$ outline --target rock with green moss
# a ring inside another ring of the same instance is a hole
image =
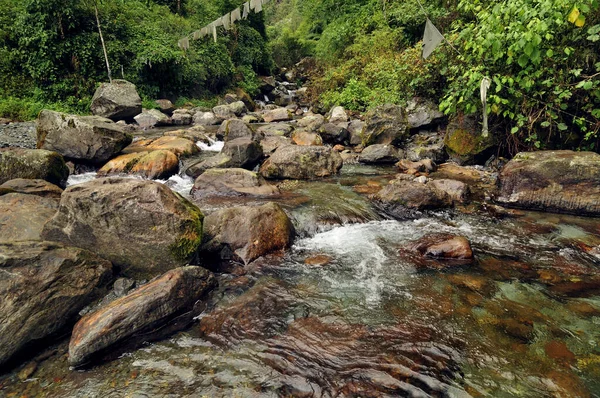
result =
[[[326,177],[334,175],[338,173],[343,165],[343,161],[340,155],[329,147],[319,146],[310,146],[289,145],[279,147],[263,164],[260,169],[260,173],[264,178],[271,179],[314,179]]]
[[[103,163],[121,151],[132,142],[132,136],[124,132],[123,128],[109,119],[97,116],[75,116],[43,109],[38,116],[37,125],[37,147],[58,152],[66,158],[78,162]]]
[[[62,156],[54,151],[14,148],[9,148],[5,149],[0,149],[0,184],[17,178],[30,179],[42,179],[64,188],[69,175],[69,171]]]
[[[294,227],[287,215],[278,204],[271,203],[256,207],[244,206],[227,208],[219,210],[207,216],[204,230],[206,242],[201,249],[207,256],[214,255],[221,261],[237,261],[246,264],[266,254],[284,249],[290,246],[293,240],[295,233]]]
[[[261,133],[257,133],[244,122],[242,120],[234,119],[230,119],[222,122],[220,127],[216,134],[217,138],[227,142],[239,138],[250,138],[259,141],[265,135]]]
[[[409,126],[407,112],[403,107],[397,105],[387,104],[375,108],[369,111],[365,116],[365,124],[362,131],[363,146],[375,144],[400,144],[409,136]]]
[[[493,154],[493,150],[496,145],[496,141],[492,133],[485,136],[481,133],[481,128],[474,117],[461,117],[463,118],[453,120],[448,126],[444,142],[445,147],[448,154],[452,160],[461,165],[478,164],[482,164]]]
[[[203,214],[198,208],[162,184],[152,181],[118,178],[102,178],[67,188],[62,195],[58,213],[46,225],[42,233],[43,238],[90,250],[111,261],[121,269],[124,276],[139,278],[148,278],[187,263],[195,254],[202,240]]]

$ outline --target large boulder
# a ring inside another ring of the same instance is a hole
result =
[[[197,178],[191,192],[194,197],[199,198],[210,196],[253,195],[254,196],[267,196],[274,195],[279,193],[279,189],[273,185],[269,184],[260,176],[256,173],[240,168],[230,168],[226,169],[209,169]]]
[[[501,171],[499,177],[500,190],[497,201],[505,205],[553,212],[562,212],[580,215],[586,215],[600,216],[600,155],[593,152],[576,152],[564,150],[565,151],[542,151],[517,154]]]
[[[142,112],[142,102],[134,84],[124,80],[112,80],[112,83],[103,83],[96,91],[92,99],[91,106],[91,111],[93,115],[104,117],[117,121],[117,120],[130,119]]]
[[[17,178],[30,179],[42,179],[61,187],[65,187],[69,174],[69,170],[63,158],[59,153],[52,151],[37,149],[6,148],[8,149],[0,149],[0,184]]]
[[[233,139],[226,142],[221,153],[230,158],[230,163],[236,167],[253,169],[263,157],[263,151],[261,145],[250,137],[246,135],[245,137]]]
[[[375,164],[394,163],[400,161],[401,154],[396,148],[391,145],[380,144],[376,144],[367,147],[362,151],[359,158],[359,162],[369,164]]]
[[[453,202],[447,193],[439,191],[431,184],[418,182],[413,180],[405,179],[397,179],[392,181],[380,191],[373,196],[376,205],[385,213],[394,217],[401,218],[411,218],[416,216],[422,211],[443,208],[451,206]]]
[[[199,152],[200,150],[194,141],[182,136],[165,135],[165,136],[154,139],[145,139],[139,140],[124,148],[122,152],[126,154],[142,152],[148,152],[162,150],[167,150],[172,152],[179,157],[184,157],[193,155]]]
[[[101,163],[105,162],[131,143],[132,137],[124,132],[122,127],[108,119],[97,116],[76,116],[47,110],[43,110],[38,116],[37,125],[37,148],[58,152],[66,158],[76,161],[82,162]]]
[[[285,108],[275,108],[277,109],[270,110],[264,113],[263,118],[266,123],[285,121],[293,120],[292,112]]]
[[[53,242],[14,242],[0,244],[0,269],[2,273],[0,280],[0,335],[0,366],[18,358],[20,352],[30,351],[43,344],[45,339],[56,335],[74,322],[78,312],[91,302],[105,294],[104,286],[109,283],[112,275],[111,263],[83,249],[69,247]]]
[[[58,200],[54,198],[47,198],[39,196],[19,193],[10,193],[5,195],[0,196],[0,242],[20,241],[31,240],[39,240],[43,229],[45,225],[56,213],[58,209]]]
[[[216,281],[211,272],[199,267],[188,266],[174,269],[138,288],[127,295],[117,299],[90,314],[85,315],[74,327],[69,346],[69,364],[76,367],[82,366],[105,353],[116,344],[136,335],[134,344],[138,345],[150,337],[148,332],[154,332],[181,315],[186,317],[186,323],[179,318],[176,323],[179,328],[190,322],[193,316],[192,311],[196,302],[204,297],[216,285]],[[176,330],[168,326],[162,333],[171,333]]]
[[[247,264],[261,256],[290,246],[295,234],[293,225],[288,217],[278,204],[268,203],[262,206],[254,207],[245,206],[221,209],[211,214],[206,217],[204,232],[206,236],[202,251],[216,256],[221,260],[225,261],[229,260],[240,261]]]
[[[437,124],[444,120],[445,115],[439,111],[439,107],[432,102],[428,100],[412,99],[414,100],[409,101],[406,108],[408,118],[408,122],[411,129],[415,129],[423,127],[426,127]]]
[[[334,145],[337,144],[343,144],[349,142],[350,137],[350,133],[345,127],[341,126],[331,123],[326,123],[321,126],[318,131],[323,140],[323,142]]]
[[[493,135],[483,136],[477,120],[473,117],[462,117],[464,118],[454,120],[449,123],[444,140],[444,144],[447,152],[451,160],[461,165],[474,164],[483,164],[493,153],[496,141]]]
[[[7,193],[12,192],[41,196],[43,197],[59,199],[63,191],[60,187],[47,181],[40,179],[26,179],[19,178],[10,180],[0,185],[0,196],[3,190]]]
[[[67,188],[62,195],[58,213],[46,225],[42,234],[44,239],[63,242],[69,245],[88,249],[109,260],[122,269],[123,275],[134,277],[148,277],[185,264],[193,257],[202,239],[202,226],[203,214],[198,208],[162,184],[151,181],[123,178],[102,178]]]
[[[151,179],[166,179],[178,172],[179,166],[179,159],[173,152],[166,150],[158,150],[149,152],[137,152],[121,155],[111,160],[102,167],[98,172],[98,176],[103,176],[119,174],[124,174],[139,175]]]
[[[237,101],[232,103],[224,105],[220,105],[213,108],[212,110],[216,117],[223,119],[229,119],[241,116],[249,111],[247,109],[243,101]]]
[[[369,111],[365,116],[365,125],[362,132],[363,144],[367,145],[376,144],[399,144],[409,136],[409,125],[406,111],[402,106],[387,104],[375,108]]]
[[[239,138],[247,137],[259,140],[262,135],[258,134],[258,135],[247,125],[243,121],[236,119],[230,119],[224,121],[217,132],[216,136],[221,140],[226,141],[233,140]]]
[[[208,126],[220,124],[224,120],[221,118],[216,116],[213,112],[209,112],[199,111],[194,114],[193,118],[193,122],[195,125]]]
[[[337,174],[343,165],[342,159],[338,153],[331,150],[330,148],[321,146],[306,146],[291,145],[279,147],[263,164],[260,169],[260,172],[263,177],[270,179],[312,179],[331,176]]]

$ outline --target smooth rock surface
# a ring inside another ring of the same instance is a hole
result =
[[[292,141],[297,145],[304,146],[323,146],[323,141],[321,137],[318,133],[311,132],[303,130],[295,130],[291,137]]]
[[[290,145],[279,147],[263,164],[260,169],[260,174],[267,179],[312,179],[326,177],[337,174],[343,165],[343,161],[338,153],[333,151],[329,148],[321,146],[306,146]]]
[[[268,123],[281,121],[285,121],[292,120],[292,114],[288,109],[284,108],[278,108],[265,112],[263,116],[264,121]]]
[[[362,151],[359,157],[359,162],[369,164],[377,164],[394,163],[399,161],[401,154],[396,148],[391,145],[380,144],[376,144],[367,147]]]
[[[14,356],[22,350],[30,349],[63,330],[73,322],[79,311],[91,302],[106,293],[104,286],[109,283],[112,275],[112,267],[110,262],[102,259],[90,252],[82,249],[67,247],[55,242],[14,242],[0,244],[0,271],[3,275],[0,279],[0,353],[0,366],[12,359],[19,360]]]
[[[190,156],[199,152],[200,151],[195,142],[187,138],[178,136],[165,135],[156,139],[145,139],[139,140],[124,148],[122,152],[126,154],[141,152],[148,152],[160,150],[167,150],[172,152],[179,157],[183,157]]]
[[[545,211],[571,213],[579,215],[586,215],[600,216],[600,155],[593,152],[576,152],[564,150],[565,151],[545,151],[520,153],[504,166],[499,175],[499,183],[500,189],[497,201],[505,205]]]
[[[45,225],[56,213],[58,209],[58,199],[20,193],[11,193],[0,196],[0,242],[11,242],[31,240],[41,240],[41,234]]]
[[[18,178],[16,179],[10,180],[0,185],[0,190],[4,189],[8,189],[18,193],[33,195],[44,197],[59,199],[63,191],[60,187],[47,181],[40,179],[26,179]]]
[[[454,259],[461,260],[473,259],[473,252],[469,241],[465,237],[440,234],[442,235],[429,235],[420,239],[412,245],[412,249],[425,256],[436,258]]]
[[[112,83],[103,83],[96,91],[92,99],[91,106],[91,111],[93,115],[99,116],[115,120],[130,119],[142,112],[142,102],[134,84],[124,80],[115,79]]]
[[[240,261],[246,264],[265,254],[284,249],[290,246],[295,234],[293,225],[288,217],[278,204],[268,203],[262,206],[254,207],[245,206],[221,209],[211,214],[206,217],[204,231],[206,238],[202,250],[218,256],[220,260],[229,260]]]
[[[254,168],[263,157],[263,151],[261,145],[250,137],[246,136],[241,138],[234,139],[226,142],[222,150],[222,154],[230,158],[230,164],[238,167],[250,169]]]
[[[98,171],[98,176],[104,176],[118,174],[124,174],[139,175],[151,179],[165,179],[177,173],[179,166],[179,159],[173,152],[166,150],[157,150],[148,152],[140,152],[121,155],[111,160]]]
[[[10,148],[6,149],[0,149],[0,185],[10,180],[21,178],[24,179],[42,179],[64,188],[69,175],[69,170],[66,165],[64,158],[58,153],[53,151],[43,150],[15,148]]]
[[[68,245],[88,249],[109,260],[121,268],[123,276],[142,278],[159,274],[173,268],[186,264],[195,253],[202,239],[202,226],[203,214],[197,207],[158,182],[125,178],[102,178],[67,188],[62,195],[58,213],[46,225],[42,235],[44,239],[63,242]]]
[[[97,116],[78,116],[65,114],[47,110],[43,110],[38,116],[37,125],[37,148],[58,152],[66,158],[76,161],[84,162],[101,163],[105,162],[132,142],[132,137],[124,132],[122,127],[108,119]]]
[[[194,197],[199,198],[210,196],[252,195],[253,196],[267,196],[279,194],[279,190],[276,186],[269,184],[260,176],[256,173],[240,168],[230,168],[228,169],[209,169],[197,178],[191,192]]]
[[[187,266],[174,269],[136,289],[127,295],[116,300],[94,312],[83,317],[74,327],[69,346],[69,364],[76,367],[84,365],[92,359],[114,345],[136,335],[136,345],[144,341],[144,332],[150,332],[161,327],[174,318],[192,310],[195,303],[209,292],[216,284],[216,280],[210,272],[200,267]],[[188,322],[192,320],[190,314]]]

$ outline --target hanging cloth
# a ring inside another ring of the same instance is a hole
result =
[[[200,37],[200,30],[198,30],[193,32],[193,38],[194,40],[198,40]]]
[[[207,36],[209,31],[208,27],[203,27],[200,32],[200,36],[203,37]]]
[[[189,49],[189,38],[187,37],[180,39],[179,44],[180,48],[184,50],[185,51]]]
[[[222,19],[223,25],[226,30],[228,30],[230,29],[231,21],[231,17],[230,13],[228,13],[222,17]]]
[[[244,20],[248,18],[250,11],[250,4],[251,3],[247,2],[243,4],[243,10],[242,19],[244,19]]]
[[[241,12],[240,8],[237,8],[231,12],[231,23],[232,25],[236,22],[240,20],[241,20]]]
[[[482,136],[487,138],[489,133],[488,130],[487,104],[487,91],[490,87],[491,83],[490,78],[484,77],[481,82],[480,87],[480,92],[481,100],[483,107],[483,121]]]
[[[212,25],[212,32],[213,38],[215,43],[217,43],[217,26],[213,24]]]
[[[250,3],[250,8],[256,13],[258,13],[262,11],[262,4],[261,0],[251,0]]]
[[[429,19],[427,19],[425,29],[423,40],[423,47],[422,58],[427,59],[435,49],[444,39],[443,35],[439,31],[433,24]]]
[[[222,17],[220,18],[219,18],[212,22],[212,25],[216,28],[220,26],[224,26],[223,25]]]

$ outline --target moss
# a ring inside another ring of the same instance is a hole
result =
[[[444,142],[448,153],[452,156],[457,156],[466,159],[478,155],[494,145],[494,140],[492,136],[485,137],[479,133],[474,133],[465,129],[458,129],[451,131],[449,131],[445,138]]]
[[[177,193],[176,195],[180,198],[182,204],[184,205],[190,216],[189,220],[185,222],[182,228],[182,232],[177,238],[169,247],[170,254],[178,261],[189,261],[199,248],[202,242],[202,236],[204,215],[197,207]]]

